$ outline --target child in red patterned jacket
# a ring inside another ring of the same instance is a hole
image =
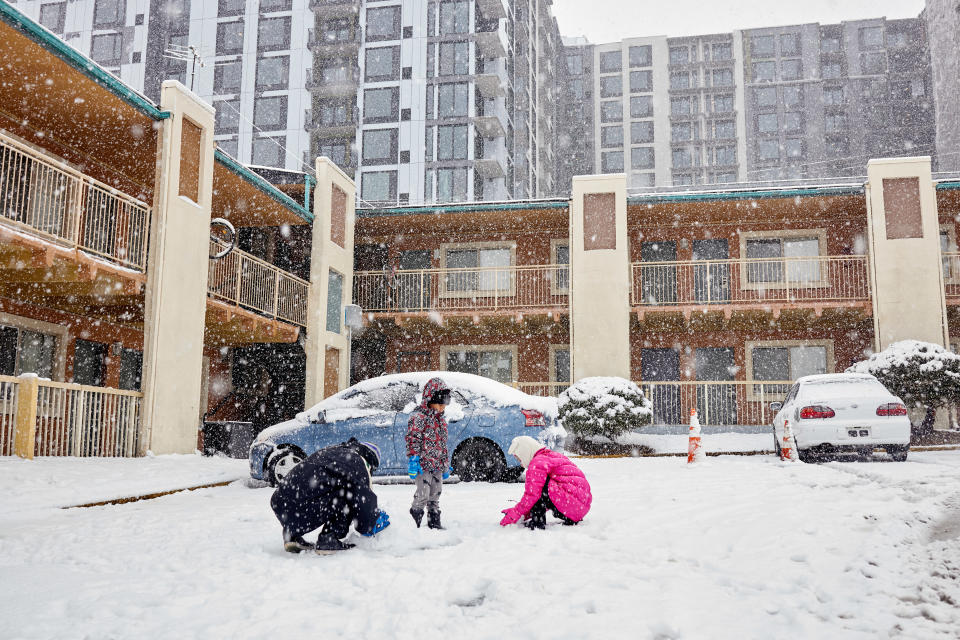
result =
[[[449,476],[447,441],[448,429],[443,413],[450,400],[450,390],[440,378],[432,378],[425,385],[420,406],[411,413],[406,438],[409,477],[416,480],[416,489],[410,513],[419,529],[426,506],[428,518],[428,527],[432,529],[443,529],[440,518],[439,498],[442,488],[442,481]]]

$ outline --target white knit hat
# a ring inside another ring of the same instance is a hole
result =
[[[509,449],[508,453],[512,455],[516,455],[520,460],[523,467],[528,467],[535,454],[545,446],[530,436],[516,436],[513,440]]]

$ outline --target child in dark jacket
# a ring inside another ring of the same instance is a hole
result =
[[[426,506],[428,518],[428,527],[432,529],[443,529],[440,517],[439,499],[442,489],[442,481],[449,476],[448,453],[447,447],[448,427],[443,413],[450,400],[450,390],[440,378],[432,378],[425,385],[420,406],[413,411],[409,419],[406,440],[409,478],[416,480],[416,489],[410,513],[419,529]]]

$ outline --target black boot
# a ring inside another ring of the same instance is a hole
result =
[[[291,553],[300,553],[301,551],[314,549],[314,545],[307,542],[301,536],[292,534],[288,531],[283,531],[284,546],[284,550]]]
[[[416,524],[417,528],[420,528],[423,516],[424,516],[424,509],[419,509],[411,508],[409,512],[413,518]]]
[[[320,555],[328,555],[338,551],[341,551],[353,548],[356,545],[342,542],[332,533],[321,533],[318,538],[315,548],[315,552]]]
[[[438,510],[429,510],[427,516],[428,514],[428,526],[430,529],[445,530],[441,523],[441,512]]]

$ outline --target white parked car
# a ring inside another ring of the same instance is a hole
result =
[[[800,377],[789,391],[783,403],[771,402],[771,410],[776,411],[773,426],[776,450],[779,455],[783,436],[784,421],[789,420],[794,439],[794,444],[802,461],[821,461],[830,459],[838,453],[872,454],[875,448],[882,448],[896,461],[905,461],[908,455],[910,438],[910,423],[905,405],[899,398],[893,395],[872,375],[858,373],[840,373]]]

